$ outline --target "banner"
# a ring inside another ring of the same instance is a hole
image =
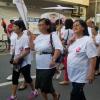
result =
[[[13,0],[13,4],[15,4],[19,12],[22,19],[23,20],[26,27],[27,29],[27,14],[28,12],[25,4],[23,0]]]

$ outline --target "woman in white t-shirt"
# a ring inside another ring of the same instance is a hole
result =
[[[100,69],[99,71],[100,61],[100,34],[98,32],[98,27],[94,27],[93,29],[92,27],[92,38],[97,48],[97,57],[96,66],[96,70],[95,75],[100,75]]]
[[[73,25],[73,30],[76,35],[76,40],[69,46],[68,53],[68,63],[67,61],[68,67],[68,75],[69,79],[72,83],[72,87],[73,87],[71,94],[70,100],[86,100],[83,90],[85,84],[87,83],[91,83],[94,79],[95,70],[96,62],[97,51],[93,41],[88,35],[89,35],[88,32],[86,23],[82,20],[76,20]]]
[[[39,25],[39,29],[41,33],[35,40],[34,43],[34,48],[36,52],[36,82],[35,86],[36,84],[35,88],[38,89],[40,89],[43,96],[44,100],[48,100],[48,97],[47,96],[49,92],[53,97],[53,100],[59,100],[59,95],[56,94],[58,93],[56,93],[54,88],[53,87],[52,80],[54,73],[55,75],[56,68],[55,63],[56,65],[56,60],[59,56],[61,52],[63,49],[61,42],[57,34],[56,34],[51,33],[50,27],[51,25],[51,23],[49,19],[42,18],[44,19],[40,19],[39,22],[38,27]],[[54,54],[52,56],[52,48],[50,40],[50,36],[51,36],[50,34],[52,34],[52,39],[53,43],[53,44],[55,48]]]
[[[26,82],[31,86],[32,90],[31,94],[29,95],[29,99],[35,97],[36,95],[34,93],[34,89],[35,91],[34,87],[30,73],[31,65],[31,56],[29,44],[29,39],[27,35],[24,35],[23,31],[27,29],[26,28],[23,21],[22,20],[18,20],[14,22],[14,31],[17,35],[17,37],[15,41],[14,52],[13,56],[14,55],[11,61],[11,64],[13,64],[13,68],[12,81],[12,95],[7,99],[10,100],[16,100],[17,98],[16,93],[18,85],[18,81],[20,74],[21,73],[22,73],[24,77]]]
[[[71,19],[66,19],[65,22],[65,29],[64,27],[63,32],[61,29],[62,42],[64,47],[65,47],[69,46],[67,45],[68,41],[73,35],[73,29],[72,31],[73,24],[73,20]],[[63,62],[62,62],[64,66],[64,80],[60,82],[59,83],[59,84],[64,85],[69,84],[69,82],[68,75],[66,69],[67,71],[67,54],[64,58]]]

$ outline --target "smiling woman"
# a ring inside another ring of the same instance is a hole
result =
[[[96,64],[96,60],[97,52],[96,47],[93,42],[91,38],[87,35],[89,35],[88,32],[86,22],[85,22],[82,20],[77,20],[74,22],[73,29],[73,30],[76,35],[76,40],[69,46],[68,53],[69,51],[68,58],[68,64],[67,62],[68,68],[68,75],[69,79],[72,83],[73,88],[71,94],[71,99],[69,100],[86,100],[83,90],[84,87],[86,83],[92,83],[94,79],[95,68]]]

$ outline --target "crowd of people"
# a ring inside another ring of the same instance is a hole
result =
[[[41,18],[38,23],[38,27],[40,34],[34,38],[34,37],[33,33],[28,30],[25,26],[23,21],[21,20],[15,20],[17,21],[12,20],[10,21],[10,25],[8,27],[7,33],[11,35],[9,37],[10,41],[10,50],[11,58],[10,62],[13,66],[12,75],[12,89],[11,96],[6,100],[16,100],[17,98],[16,91],[17,93],[18,84],[18,80],[20,76],[20,75],[24,77],[24,82],[20,88],[23,89],[29,84],[32,90],[29,95],[28,98],[30,100],[35,99],[39,94],[39,90],[40,90],[43,97],[43,100],[48,100],[48,94],[51,94],[53,98],[52,100],[60,100],[60,93],[59,93],[54,89],[52,79],[53,81],[54,75],[58,75],[56,77],[57,80],[60,76],[63,71],[64,79],[58,84],[62,85],[67,85],[71,83],[72,83],[72,90],[70,94],[70,100],[86,100],[83,89],[85,85],[85,84],[94,82],[95,75],[100,75],[100,69],[99,71],[100,61],[100,34],[99,29],[91,19],[84,21],[80,19],[74,21],[71,19],[66,19],[65,24],[61,19],[57,20],[53,25],[50,20],[45,18]],[[35,84],[33,81],[31,77],[31,69],[32,63],[30,62],[34,61],[33,57],[33,53],[34,51],[36,55],[35,60],[36,58],[36,75]],[[61,66],[63,65],[64,67]]]

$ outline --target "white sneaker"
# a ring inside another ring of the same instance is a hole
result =
[[[9,81],[13,80],[12,79],[12,75],[9,75],[6,79]]]

